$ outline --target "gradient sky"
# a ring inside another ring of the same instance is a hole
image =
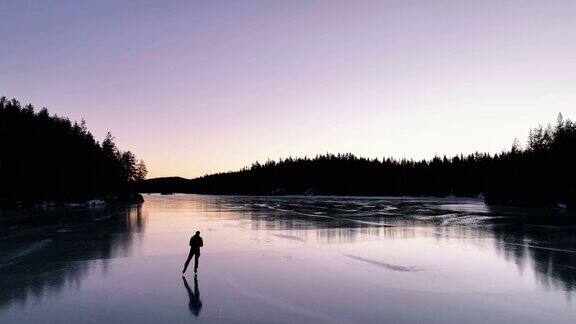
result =
[[[0,94],[78,120],[84,118],[93,134],[101,140],[109,129],[121,148],[131,150],[147,162],[150,177],[175,175],[193,177],[218,171],[236,170],[255,161],[330,152],[348,152],[367,157],[429,158],[437,154],[452,154],[480,151],[497,152],[508,147],[517,136],[523,143],[530,128],[542,123],[554,122],[559,112],[576,120],[576,1],[467,1],[463,0],[333,1],[52,1],[0,0]]]

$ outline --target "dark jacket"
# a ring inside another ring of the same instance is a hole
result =
[[[190,240],[189,245],[194,251],[200,251],[200,247],[204,246],[203,245],[203,241],[201,237],[199,236],[193,235]]]

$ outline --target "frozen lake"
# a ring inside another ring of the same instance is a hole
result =
[[[489,323],[574,323],[576,319],[576,221],[566,213],[550,210],[527,210],[508,208],[490,208],[474,199],[443,198],[251,197],[181,195],[166,196],[146,195],[143,206],[127,208],[47,210],[21,223],[21,217],[4,216],[0,221],[0,323],[158,323],[200,322],[207,323]],[[188,251],[187,242],[196,230],[201,230],[204,241],[198,276],[189,271],[184,279],[180,273]]]

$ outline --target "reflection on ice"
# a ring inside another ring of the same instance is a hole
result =
[[[199,315],[202,308],[202,302],[200,298],[200,294],[197,275],[194,275],[194,292],[190,287],[185,276],[182,276],[183,283],[186,289],[188,295],[189,301],[188,305],[190,312],[196,316]]]
[[[279,237],[300,241],[314,240],[321,244],[345,243],[382,237],[393,239],[407,239],[419,237],[433,237],[443,240],[457,240],[482,246],[488,244],[506,258],[514,257],[517,264],[529,265],[538,273],[539,283],[547,287],[554,286],[560,289],[572,291],[576,289],[576,219],[565,214],[562,210],[489,207],[478,200],[454,198],[371,198],[298,197],[205,197],[224,209],[244,206],[239,215],[243,218],[251,219],[253,230],[280,230],[289,234],[274,234]],[[315,213],[322,212],[321,218]]]
[[[576,306],[571,304],[576,292],[576,220],[566,213],[544,209],[492,208],[475,199],[444,198],[338,197],[252,197],[180,195],[166,196],[148,195],[142,207],[54,210],[27,217],[7,217],[0,219],[0,322],[60,322],[65,321],[128,322],[188,322],[191,318],[203,322],[382,322],[409,323],[484,322],[477,314],[491,314],[491,321],[508,323],[545,322],[569,323],[576,319]],[[187,240],[197,230],[202,231],[205,243],[200,274],[192,280],[179,275],[188,250]],[[199,285],[202,280],[202,299]]]
[[[12,220],[14,233],[27,233],[27,235],[16,236],[2,245],[0,264],[0,310],[13,304],[24,305],[31,299],[38,303],[43,299],[52,298],[68,286],[80,286],[84,276],[96,268],[106,270],[108,259],[130,255],[134,237],[145,230],[145,220],[140,207],[127,207],[104,211],[100,210],[67,211],[55,210],[38,215],[34,215],[24,223],[20,223],[18,219]],[[65,231],[54,230],[63,223],[69,229]],[[30,221],[34,224],[41,222],[33,228],[29,228]],[[41,221],[35,218],[42,217]]]

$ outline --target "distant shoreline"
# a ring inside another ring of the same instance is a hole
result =
[[[0,204],[0,210],[14,211],[15,210],[40,209],[76,207],[83,207],[92,208],[105,207],[111,205],[134,204],[140,204],[144,202],[142,194],[133,192],[120,195],[110,196],[102,198],[103,197],[97,197],[89,199],[62,201],[24,201],[20,200],[10,201],[2,201]]]
[[[524,147],[515,139],[510,149],[494,154],[478,152],[466,155],[442,156],[421,160],[384,158],[379,159],[359,157],[351,153],[324,154],[313,157],[290,157],[276,161],[269,160],[262,164],[257,162],[238,171],[212,174],[193,179],[177,177],[166,177],[137,181],[134,187],[140,192],[217,194],[277,196],[286,195],[384,196],[483,197],[486,204],[531,207],[576,207],[576,145],[576,124],[559,114],[556,124],[530,130],[527,143]]]

